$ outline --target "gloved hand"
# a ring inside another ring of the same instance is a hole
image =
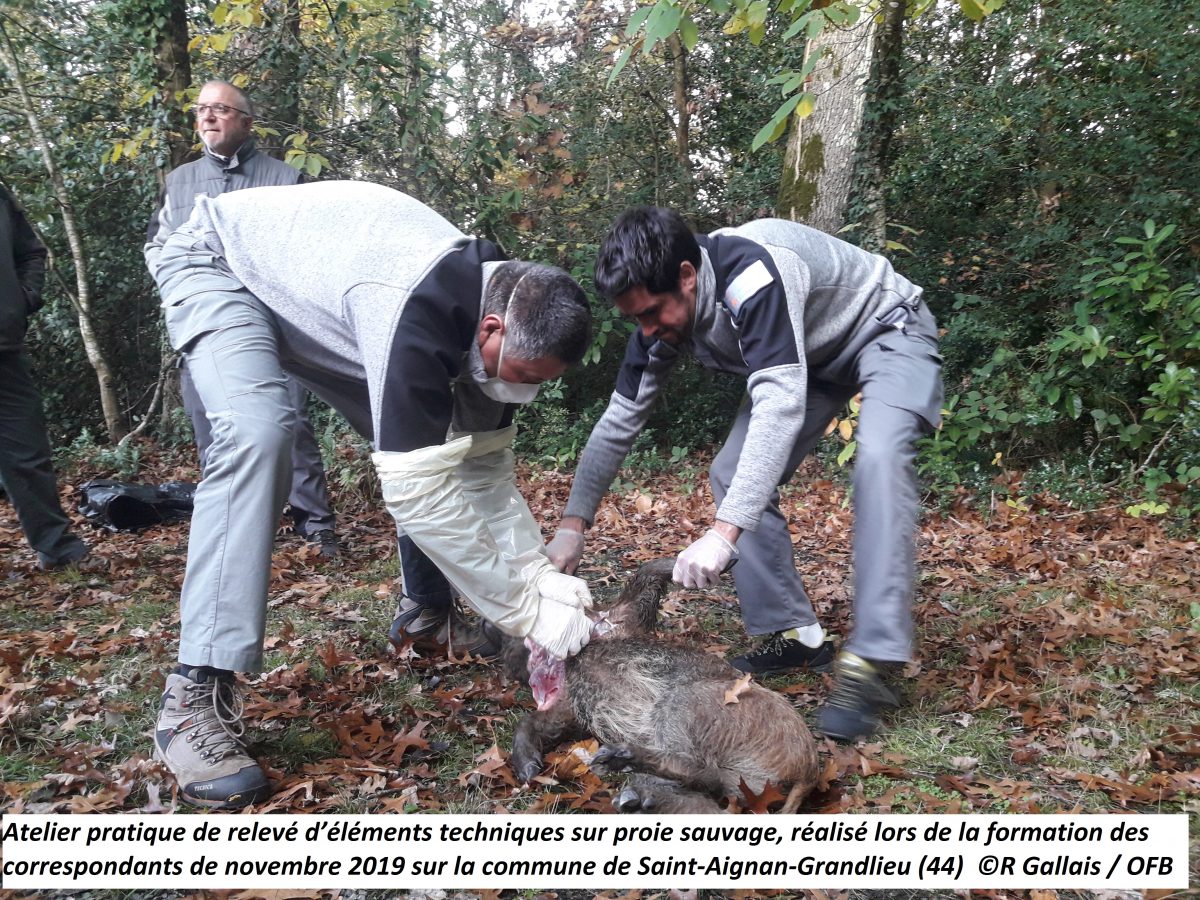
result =
[[[735,546],[714,530],[710,529],[704,536],[687,547],[677,558],[672,575],[673,580],[688,588],[709,588],[717,583],[721,574],[738,557]]]
[[[561,604],[580,609],[592,609],[593,600],[586,583],[581,579],[559,572],[543,561],[530,564],[523,570],[522,575],[533,582],[542,600],[553,600]]]
[[[527,636],[556,658],[562,660],[579,652],[589,641],[592,629],[592,622],[579,607],[565,604],[543,596],[534,624]]]
[[[583,533],[573,530],[560,527],[545,548],[546,553],[552,563],[558,571],[569,575],[575,572],[581,559],[585,541]]]

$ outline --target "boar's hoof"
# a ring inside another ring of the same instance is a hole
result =
[[[537,755],[524,756],[514,753],[511,760],[512,768],[521,784],[528,784],[542,771],[544,764],[543,759]]]
[[[613,801],[613,806],[618,812],[626,814],[647,813],[653,813],[657,806],[657,801],[653,793],[643,795],[636,784],[631,783],[625,786]]]
[[[634,752],[627,746],[614,746],[606,745],[599,750],[592,759],[591,766],[593,770],[599,774],[613,773],[631,771],[634,763]]]

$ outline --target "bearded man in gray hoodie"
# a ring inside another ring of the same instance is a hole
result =
[[[261,670],[273,529],[287,494],[294,406],[289,402],[284,370],[335,408],[360,432],[371,437],[386,505],[404,536],[438,568],[468,604],[506,634],[532,640],[560,659],[577,652],[590,637],[590,594],[583,581],[557,571],[545,555],[539,527],[515,487],[512,449],[514,404],[532,401],[539,385],[581,360],[590,340],[590,311],[582,290],[568,274],[556,268],[510,261],[489,241],[471,238],[420,202],[393,190],[365,183],[329,182],[308,185],[260,188],[199,199],[189,222],[168,238],[153,265],[171,345],[183,353],[214,431],[205,477],[197,489],[182,597],[179,666],[167,679],[155,735],[156,751],[174,773],[185,801],[230,809],[262,800],[272,792],[268,779],[242,745],[243,722],[234,673]]]
[[[747,378],[747,395],[709,474],[717,510],[712,528],[678,555],[673,578],[688,587],[711,587],[730,566],[748,633],[766,636],[757,648],[730,661],[736,668],[757,673],[803,668],[824,671],[834,664],[834,652],[802,587],[778,493],[850,398],[861,392],[854,471],[854,631],[835,663],[835,688],[820,714],[821,729],[831,737],[850,740],[868,736],[878,728],[880,708],[898,703],[888,677],[911,656],[916,509],[915,442],[939,424],[942,393],[936,324],[917,287],[898,274],[887,260],[795,222],[765,219],[706,235],[694,234],[678,214],[658,207],[639,207],[619,217],[601,247],[596,265],[596,289],[640,325],[630,338],[616,387],[579,460],[564,517],[547,551],[561,571],[574,572],[599,503],[649,415],[671,369],[685,353],[709,369]]]

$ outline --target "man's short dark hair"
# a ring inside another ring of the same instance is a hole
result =
[[[662,207],[642,206],[628,209],[614,223],[602,244],[597,258],[594,281],[598,292],[609,301],[640,285],[653,294],[672,292],[679,288],[681,262],[688,261],[698,269],[701,257],[700,248],[690,228],[678,213]]]
[[[501,264],[490,280],[484,304],[484,314],[493,314],[505,318],[507,340],[505,353],[524,360],[552,357],[570,365],[578,364],[589,347],[591,338],[591,312],[585,292],[568,273],[558,268],[539,264],[510,261]]]

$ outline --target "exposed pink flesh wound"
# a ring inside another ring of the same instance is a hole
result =
[[[565,661],[558,659],[530,638],[526,638],[524,643],[529,652],[528,665],[529,685],[539,711],[549,709],[561,699],[565,689]],[[605,619],[601,618],[593,624],[592,638],[602,637],[613,628]]]

